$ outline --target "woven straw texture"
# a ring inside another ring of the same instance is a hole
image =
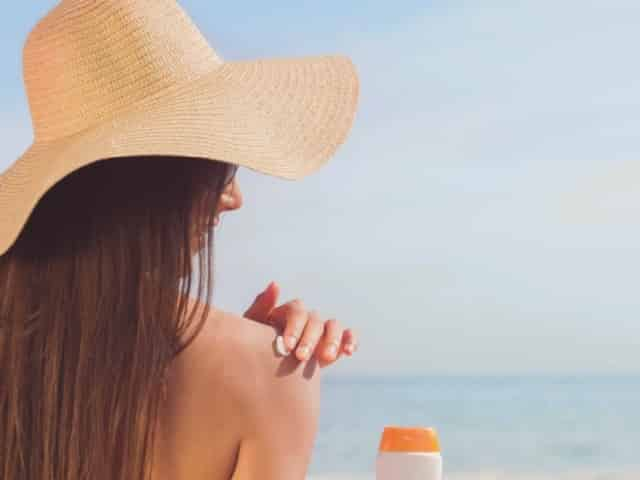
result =
[[[170,155],[216,159],[240,165],[261,173],[289,180],[297,180],[316,171],[330,159],[347,137],[354,120],[359,94],[359,83],[356,68],[348,57],[335,55],[224,61],[208,43],[197,27],[175,0],[65,0],[49,12],[30,32],[24,47],[24,80],[33,122],[34,142],[0,177],[0,255],[12,245],[38,201],[54,184],[78,168],[105,158],[141,155]]]

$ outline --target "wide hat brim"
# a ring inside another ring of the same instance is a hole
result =
[[[195,80],[149,96],[144,101],[74,135],[45,142],[36,141],[0,177],[0,254],[4,254],[16,239],[38,201],[53,185],[72,172],[88,164],[109,158],[142,155],[164,155],[205,158],[233,163],[261,173],[285,179],[296,180],[314,172],[327,162],[346,139],[354,121],[359,94],[359,82],[355,67],[349,58],[341,55],[290,57],[225,62],[213,72]]]

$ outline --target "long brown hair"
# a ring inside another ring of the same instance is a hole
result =
[[[213,286],[213,223],[216,207],[232,165],[207,159],[151,156],[118,158],[95,162],[65,177],[41,198],[14,245],[0,258],[0,478],[16,480],[145,480],[149,478],[158,417],[166,386],[167,373],[173,359],[195,339],[206,319]],[[197,253],[197,279],[192,264],[192,253]],[[198,252],[190,250],[195,231]],[[187,295],[198,300],[190,310]],[[197,280],[196,295],[191,295],[193,280]],[[187,339],[184,333],[193,328],[194,333]]]

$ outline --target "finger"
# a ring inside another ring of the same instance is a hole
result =
[[[256,321],[264,323],[268,323],[270,313],[277,303],[279,292],[279,287],[275,282],[271,282],[263,292],[256,297],[253,303],[243,315],[245,318],[249,318]]]
[[[324,331],[324,325],[317,311],[313,310],[307,316],[307,321],[296,351],[297,358],[302,361],[309,359]]]
[[[269,323],[278,327],[284,330],[286,326],[291,310],[299,309],[300,310],[304,310],[304,306],[301,300],[297,299],[288,302],[280,305],[272,309],[269,315]]]
[[[358,345],[357,338],[355,334],[352,329],[348,329],[344,331],[342,341],[342,348],[341,350],[345,353],[350,356],[358,350]]]
[[[273,317],[273,321],[277,323],[286,320],[286,316],[288,313],[289,309],[294,308],[301,309],[305,309],[305,306],[302,301],[298,298],[287,302],[280,305],[276,307],[270,312],[269,316]],[[284,323],[281,325],[284,327]]]
[[[351,354],[347,354],[346,345],[351,345],[352,341],[352,330],[344,330],[341,337],[340,344],[337,355],[334,362],[338,360],[346,354],[351,357]]]
[[[343,330],[336,319],[329,319],[324,325],[324,334],[320,343],[321,349],[319,354],[321,360],[326,364],[324,365],[334,362],[337,358],[342,342]]]
[[[273,323],[283,330],[283,334],[286,346],[290,351],[294,349],[302,335],[307,321],[307,314],[303,302],[298,299],[297,299],[275,308],[270,314],[270,318]]]

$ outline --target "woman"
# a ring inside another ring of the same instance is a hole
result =
[[[64,0],[35,25],[24,47],[24,75],[34,128],[34,143],[0,177],[0,478],[39,480],[303,479],[309,462],[318,416],[320,367],[356,350],[356,337],[333,319],[325,321],[298,300],[278,305],[278,285],[270,285],[241,316],[212,307],[215,228],[222,213],[239,209],[243,200],[235,173],[239,165],[279,178],[298,179],[319,169],[345,140],[354,118],[358,94],[357,74],[348,58],[337,56],[223,62],[175,0]],[[273,350],[276,333],[284,333],[289,349],[282,357]],[[193,269],[192,256],[198,256],[198,269]]]

